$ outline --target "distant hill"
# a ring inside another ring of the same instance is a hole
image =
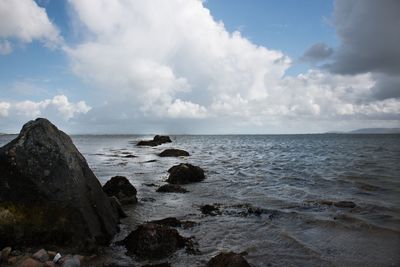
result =
[[[364,129],[359,129],[348,132],[346,133],[355,134],[400,134],[400,128],[362,128]]]

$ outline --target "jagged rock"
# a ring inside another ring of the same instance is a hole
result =
[[[136,230],[130,233],[120,244],[125,245],[128,251],[128,254],[132,254],[142,259],[159,259],[164,258],[169,256],[179,249],[185,247],[187,239],[179,235],[180,234],[176,230],[166,226],[151,223],[147,223],[139,226]]]
[[[250,267],[249,263],[246,261],[242,255],[232,252],[223,252],[214,257],[207,263],[207,267]]]
[[[169,143],[172,142],[169,136],[163,136],[157,135],[152,139],[154,140],[144,140],[137,143],[137,146],[157,146],[165,143]]]
[[[117,212],[113,209],[109,199],[102,189],[100,183],[89,167],[85,159],[75,146],[69,136],[58,129],[46,119],[37,119],[24,125],[18,137],[0,149],[0,247],[6,245],[49,245],[67,246],[80,251],[86,251],[95,249],[100,245],[107,245],[117,231],[119,218]]]
[[[163,185],[156,190],[157,192],[166,193],[187,193],[188,191],[184,188],[178,185],[172,184],[165,184],[167,185]]]
[[[186,184],[195,182],[199,182],[205,179],[204,170],[201,168],[188,163],[181,163],[181,164],[171,167],[168,171],[170,174],[167,180],[168,183],[175,184]]]
[[[163,151],[158,155],[161,157],[175,157],[186,156],[190,156],[190,154],[186,151],[178,149],[167,149]]]
[[[103,187],[104,192],[109,196],[115,196],[119,200],[122,205],[129,204],[133,204],[137,203],[137,196],[136,198],[137,191],[135,188],[129,181],[126,177],[120,176],[117,176],[113,177],[108,181],[106,183]]]
[[[176,218],[172,217],[169,217],[164,219],[158,220],[154,220],[150,222],[150,223],[162,225],[172,227],[179,227],[188,228],[192,227],[196,225],[196,223],[191,221],[181,221]]]

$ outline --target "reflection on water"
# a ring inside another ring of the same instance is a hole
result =
[[[254,266],[354,266],[400,266],[400,260],[400,151],[400,135],[274,135],[270,136],[172,136],[173,143],[155,147],[135,147],[136,142],[151,136],[73,136],[74,142],[87,159],[91,167],[102,183],[116,175],[126,175],[138,190],[139,204],[128,208],[127,213],[131,216],[123,221],[122,230],[116,239],[121,238],[142,222],[173,216],[200,222],[196,227],[179,231],[186,236],[194,236],[199,243],[201,255],[187,255],[181,250],[169,259],[173,266],[202,266],[221,249],[247,253],[246,259]],[[163,184],[167,176],[167,171],[171,166],[181,162],[189,162],[205,169],[207,178],[204,182],[184,186],[190,193],[182,194],[161,194],[155,192],[156,188],[145,184]],[[160,158],[156,155],[168,146],[186,150],[192,155],[187,158]],[[224,212],[218,216],[205,216],[200,213],[199,205],[220,203]],[[135,263],[134,259],[125,256],[123,248],[112,245],[108,252],[121,263]],[[242,204],[262,210],[261,214],[248,214],[243,217]],[[349,207],[333,204],[340,201],[352,201],[356,207]],[[0,144],[7,142],[11,137],[0,136]]]

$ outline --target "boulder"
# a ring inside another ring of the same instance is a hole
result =
[[[50,258],[49,255],[46,250],[42,249],[40,249],[40,250],[33,254],[32,257],[32,258],[41,262],[44,262],[49,261]]]
[[[166,193],[187,193],[188,191],[184,188],[178,185],[172,184],[165,184],[167,185],[163,185],[156,190],[157,192]]]
[[[222,213],[217,205],[211,205],[207,204],[202,206],[201,205],[200,209],[203,214],[212,216],[221,215]]]
[[[0,247],[5,245],[30,246],[40,246],[48,244],[52,246],[62,246],[81,251],[95,250],[99,245],[107,245],[117,231],[119,218],[117,212],[113,208],[108,197],[82,155],[77,149],[68,135],[59,130],[46,119],[37,119],[24,125],[18,137],[0,149]]]
[[[167,149],[163,151],[158,155],[161,157],[175,157],[186,156],[190,156],[190,154],[186,151],[178,149]]]
[[[8,259],[11,253],[12,249],[11,247],[5,247],[1,252],[0,263],[7,263],[8,261]]]
[[[172,142],[169,136],[163,136],[157,135],[152,139],[154,140],[147,140],[141,141],[137,143],[137,146],[157,146],[165,143],[169,143]]]
[[[207,267],[250,267],[249,263],[246,261],[242,255],[232,252],[223,252],[214,257],[207,263]]]
[[[106,183],[103,187],[104,192],[110,197],[114,196],[119,200],[122,205],[129,204],[133,204],[137,203],[137,196],[136,198],[137,191],[135,188],[129,181],[126,177],[120,176],[117,176],[113,177],[108,181]]]
[[[171,167],[168,171],[170,174],[167,180],[168,183],[175,184],[186,184],[195,182],[199,182],[205,179],[204,170],[201,168],[197,166],[192,165],[188,163],[181,163],[181,164]]]
[[[31,258],[28,258],[23,261],[22,262],[19,266],[20,267],[43,267],[44,264],[39,261],[36,260]]]
[[[179,249],[185,247],[187,239],[179,235],[180,234],[176,230],[166,226],[152,223],[148,223],[139,226],[136,230],[132,232],[120,243],[126,246],[128,253],[136,256],[141,259],[161,259],[169,256]]]

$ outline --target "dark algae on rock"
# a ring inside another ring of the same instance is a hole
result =
[[[49,244],[53,245],[66,246],[83,251],[91,250],[103,245],[107,245],[117,231],[119,218],[117,212],[112,206],[108,197],[104,192],[99,182],[89,167],[85,159],[74,145],[69,136],[45,119],[37,119],[24,125],[18,137],[0,149],[0,247],[9,246],[24,246]]]
[[[141,225],[127,236],[120,244],[125,245],[130,255],[134,255],[141,259],[161,259],[169,256],[177,250],[185,247],[187,243],[188,239],[181,236],[177,230],[164,225],[149,223]]]

